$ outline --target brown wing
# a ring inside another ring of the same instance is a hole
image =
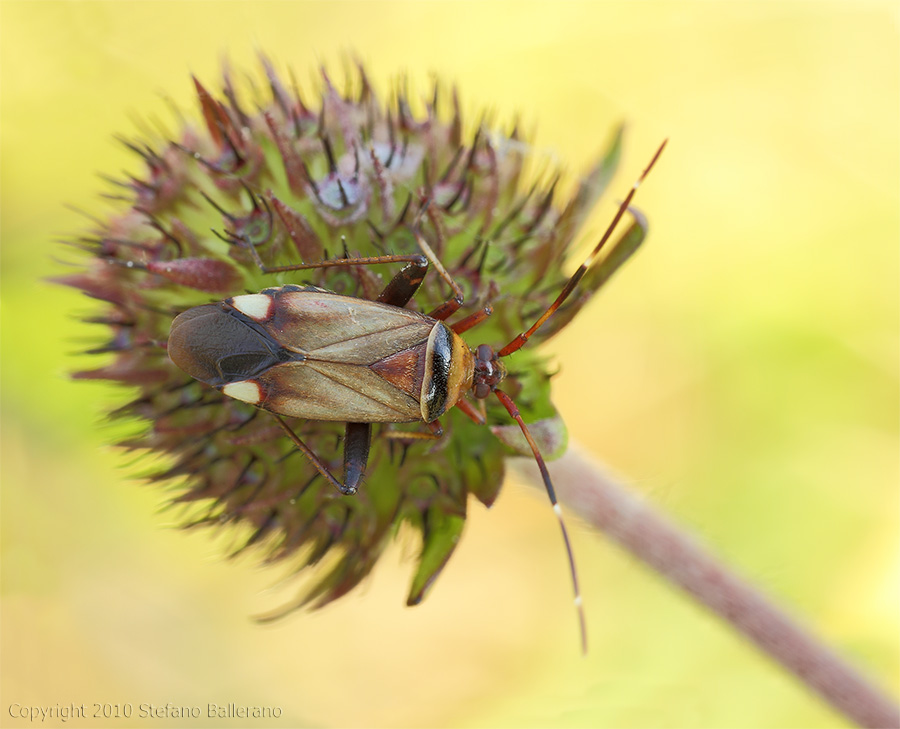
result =
[[[317,360],[350,364],[371,365],[393,354],[426,342],[435,321],[416,312],[375,302],[318,291],[304,291],[288,290],[274,294],[275,306],[265,327],[283,347]]]
[[[280,414],[319,420],[359,422],[412,422],[421,420],[421,410],[418,399],[414,398],[365,366],[330,362],[310,361],[285,363],[271,368],[255,378],[262,392],[261,407]]]
[[[282,347],[299,355],[298,360],[273,366],[252,379],[260,390],[250,389],[250,397],[228,393],[280,414],[319,420],[360,422],[410,422],[421,420],[420,398],[425,348],[435,321],[415,312],[378,303],[316,290],[270,289],[263,293],[275,304],[264,306],[259,294],[245,297],[248,301],[232,300],[236,305],[257,305],[260,314],[256,319]]]

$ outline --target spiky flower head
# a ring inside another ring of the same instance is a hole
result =
[[[487,429],[453,408],[442,419],[444,435],[439,441],[381,437],[386,431],[421,430],[420,425],[376,425],[366,476],[357,495],[343,496],[324,480],[268,414],[189,377],[168,359],[166,346],[173,317],[194,306],[287,283],[304,283],[363,299],[375,299],[394,273],[390,266],[356,266],[264,275],[255,258],[272,267],[341,257],[417,253],[416,232],[426,239],[466,297],[459,318],[492,304],[494,316],[465,335],[470,344],[504,345],[529,325],[552,302],[567,279],[563,269],[579,228],[611,177],[619,157],[620,133],[563,204],[554,199],[560,172],[543,168],[523,179],[530,152],[514,125],[510,132],[492,131],[484,119],[467,131],[456,95],[437,84],[428,99],[414,104],[400,83],[386,104],[378,99],[361,66],[340,92],[323,71],[319,88],[304,99],[294,83],[285,84],[264,59],[265,83],[238,91],[227,69],[218,93],[194,79],[200,114],[196,122],[183,121],[175,139],[122,140],[143,160],[143,174],[114,181],[119,210],[76,243],[85,253],[75,273],[57,279],[104,303],[88,321],[105,327],[107,338],[92,351],[106,362],[74,377],[118,382],[132,394],[111,416],[140,424],[136,433],[120,444],[124,448],[161,455],[167,465],[148,476],[175,489],[173,504],[189,505],[187,524],[238,528],[240,550],[257,548],[267,561],[298,560],[301,567],[323,562],[316,584],[285,609],[307,604],[319,607],[346,593],[368,574],[401,522],[420,530],[423,544],[407,603],[418,603],[450,557],[462,532],[470,494],[490,507],[503,481],[505,455],[530,452],[503,407],[487,400]],[[615,254],[588,271],[577,291],[511,360],[504,389],[512,395],[548,458],[565,450],[565,430],[550,401],[550,370],[537,345],[559,331],[643,239],[646,227],[638,217],[623,234]],[[337,423],[292,420],[293,429],[335,474],[341,471],[343,426]],[[449,287],[431,271],[408,308],[427,313],[452,296]]]

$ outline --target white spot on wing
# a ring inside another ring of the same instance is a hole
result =
[[[262,398],[261,390],[258,384],[252,380],[248,380],[227,384],[222,387],[222,391],[226,396],[252,404],[258,404]]]
[[[230,301],[231,306],[250,318],[259,321],[265,321],[270,318],[274,303],[271,297],[265,294],[250,294],[233,297]]]

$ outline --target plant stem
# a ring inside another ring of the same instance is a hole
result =
[[[794,674],[847,718],[864,727],[900,728],[900,708],[856,670],[801,627],[782,610],[708,552],[684,530],[659,513],[641,498],[615,480],[600,466],[571,445],[566,455],[550,465],[560,502],[608,536],[667,580],[677,585],[756,644],[761,650]],[[518,457],[510,463],[532,485],[543,490],[543,483],[533,461]]]

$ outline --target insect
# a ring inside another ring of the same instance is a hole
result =
[[[405,263],[375,301],[340,295],[317,287],[286,285],[191,308],[174,318],[168,342],[168,355],[179,368],[229,397],[252,404],[271,413],[285,433],[325,479],[344,495],[355,494],[365,473],[373,423],[424,423],[428,432],[402,433],[403,437],[438,438],[443,434],[438,419],[455,406],[477,423],[485,424],[485,415],[464,398],[468,392],[478,401],[495,395],[523,432],[541,473],[548,496],[559,521],[567,553],[584,652],[587,645],[585,618],[572,548],[550,475],[537,445],[512,399],[499,387],[508,373],[502,359],[518,351],[566,300],[593,263],[627,209],[637,189],[664,150],[665,140],[629,191],[597,245],[554,300],[532,326],[498,349],[483,343],[471,350],[460,335],[491,315],[490,305],[450,325],[445,322],[464,304],[462,288],[452,279],[419,231],[414,232],[421,253],[337,259],[275,267],[265,266],[252,245],[250,251],[264,274],[326,267]],[[335,477],[324,462],[299,438],[282,416],[346,423],[343,482]],[[454,296],[426,315],[405,308],[422,282],[431,265],[454,291]]]

